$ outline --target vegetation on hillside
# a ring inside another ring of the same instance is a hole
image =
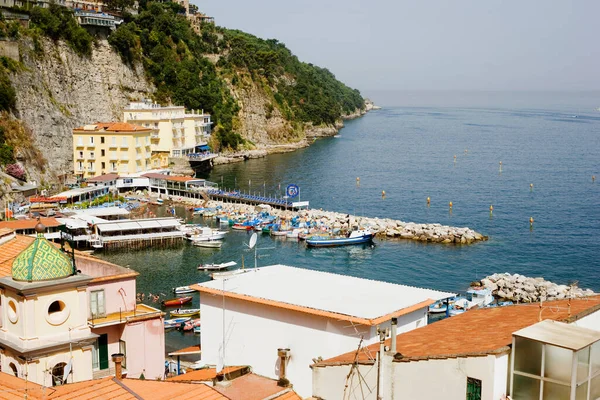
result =
[[[224,36],[221,46],[227,50],[227,56],[220,59],[218,66],[224,69],[233,71],[241,69],[249,70],[254,80],[264,78],[270,86],[275,88],[274,98],[284,115],[291,119],[297,119],[303,122],[311,122],[316,125],[324,123],[334,123],[343,114],[347,114],[363,107],[364,101],[358,90],[352,89],[336,79],[334,75],[326,69],[299,61],[285,45],[274,39],[264,40],[243,32],[235,30],[223,30]]]

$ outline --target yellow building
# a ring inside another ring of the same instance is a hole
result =
[[[151,139],[152,129],[128,123],[117,122],[99,123],[87,125],[73,129],[74,173],[83,178],[88,178],[108,173],[118,173],[125,174],[142,172],[151,168]]]
[[[151,141],[151,148],[155,156],[152,168],[166,168],[168,164],[168,157],[182,157],[199,151],[200,147],[205,146],[211,131],[211,119],[210,115],[198,110],[187,113],[183,106],[168,106],[164,107],[147,100],[137,102],[132,102],[124,111],[123,121],[130,123],[134,123],[152,130]],[[159,165],[165,161],[167,165]]]

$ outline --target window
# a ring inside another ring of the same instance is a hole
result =
[[[70,314],[70,310],[66,303],[60,300],[54,300],[48,307],[46,319],[49,324],[54,325],[60,325],[64,323],[68,318]]]
[[[15,377],[18,377],[18,370],[16,366],[12,361],[9,365],[9,366],[13,373]]]
[[[59,386],[65,383],[66,381],[65,377],[64,376],[64,369],[66,365],[66,363],[62,362],[57,364],[52,368],[52,386]]]
[[[104,290],[94,291],[90,292],[90,309],[92,318],[96,318],[103,317],[106,315],[105,309]]]
[[[90,152],[90,159],[95,159],[95,153],[94,152]]]
[[[122,367],[125,368],[126,368],[126,358],[127,360],[126,353],[126,342],[122,340],[119,340],[119,353],[123,354],[124,355],[122,363]]]
[[[100,139],[100,143],[103,144],[105,143],[105,137],[101,136]]]
[[[111,141],[112,145],[116,145],[116,137],[113,136],[111,139]]]
[[[90,136],[90,144],[93,145],[94,143],[94,137],[92,136]]]
[[[481,387],[482,383],[481,380],[473,378],[468,377],[467,380],[467,387],[466,400],[481,400]]]
[[[105,170],[103,169],[107,168],[105,166],[105,162],[101,162],[101,169]]]
[[[79,151],[79,158],[82,159],[84,158],[84,153],[83,151]]]
[[[81,162],[78,162],[78,171],[83,171],[83,162],[79,161]]]
[[[103,148],[101,151],[101,156],[104,157],[105,155],[105,151]]]

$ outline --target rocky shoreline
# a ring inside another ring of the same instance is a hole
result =
[[[245,161],[249,159],[263,158],[270,154],[291,152],[303,148],[307,147],[318,138],[335,136],[344,125],[342,120],[348,120],[358,118],[364,115],[371,110],[377,110],[382,107],[376,106],[370,99],[365,99],[365,108],[356,110],[352,113],[344,115],[333,125],[315,126],[308,124],[305,128],[305,138],[297,142],[291,143],[272,145],[260,145],[257,149],[247,150],[226,154],[220,155],[213,160],[213,165],[221,165]]]
[[[574,285],[561,285],[548,281],[540,277],[535,278],[523,276],[519,274],[497,273],[484,278],[479,282],[475,282],[471,286],[488,288],[498,299],[508,300],[520,303],[526,303],[569,298],[580,298],[590,296],[596,294],[590,289],[582,289]]]

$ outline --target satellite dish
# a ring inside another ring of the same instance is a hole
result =
[[[249,248],[251,249],[255,247],[257,240],[257,233],[253,233],[250,239],[249,244]]]

